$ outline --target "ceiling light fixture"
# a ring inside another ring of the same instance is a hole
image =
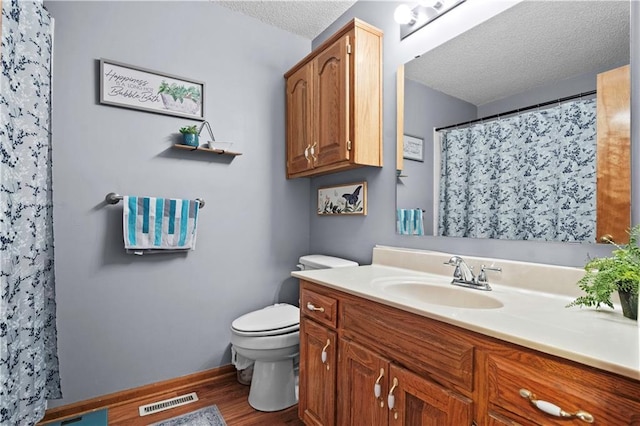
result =
[[[405,38],[434,20],[451,10],[466,0],[420,0],[417,5],[412,8],[408,5],[404,4],[398,6],[394,13],[394,19],[400,26],[400,33],[401,39]]]
[[[411,25],[415,23],[417,16],[408,5],[402,4],[397,7],[394,12],[394,19],[398,24],[405,25]]]

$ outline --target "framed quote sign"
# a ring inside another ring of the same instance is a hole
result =
[[[403,158],[411,160],[420,161],[424,161],[424,139],[408,135],[404,135],[403,142]]]
[[[187,118],[204,120],[204,93],[205,83],[203,82],[104,59],[100,59],[100,103],[110,105]]]

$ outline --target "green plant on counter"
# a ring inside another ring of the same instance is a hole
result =
[[[198,132],[196,124],[191,126],[187,126],[183,127],[180,128],[179,132],[183,134],[197,134]]]
[[[585,275],[578,282],[578,286],[587,294],[576,299],[566,307],[577,306],[598,307],[602,304],[615,308],[611,299],[611,294],[616,291],[630,294],[635,301],[635,307],[631,306],[635,311],[635,315],[637,319],[637,301],[640,278],[640,248],[637,243],[640,238],[640,225],[636,225],[629,232],[629,243],[621,246],[610,241],[616,248],[610,257],[590,259],[585,266]],[[625,316],[632,318],[625,311]]]

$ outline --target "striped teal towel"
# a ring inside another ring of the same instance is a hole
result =
[[[160,252],[166,252],[172,250],[182,251],[195,249],[197,223],[199,204],[196,200],[188,200],[146,197],[124,196],[123,221],[124,244],[127,251],[137,254]]]
[[[420,209],[397,209],[397,233],[401,235],[424,235],[424,228],[423,211]]]

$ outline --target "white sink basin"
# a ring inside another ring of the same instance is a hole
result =
[[[474,309],[496,309],[504,306],[500,300],[494,298],[479,290],[457,287],[450,284],[438,284],[415,280],[383,280],[376,283],[379,288],[387,294],[425,303],[459,308]]]

